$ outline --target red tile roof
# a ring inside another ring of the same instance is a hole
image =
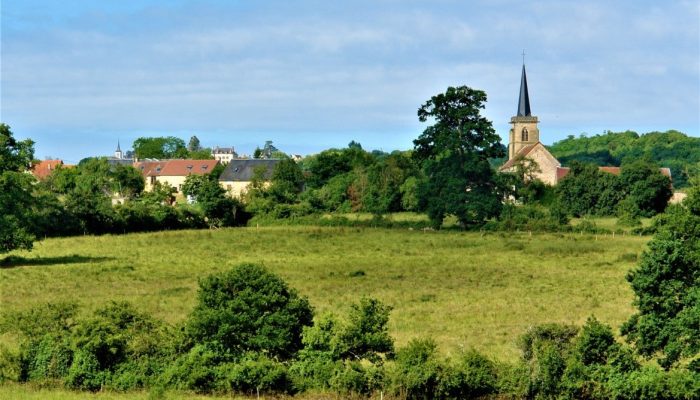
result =
[[[44,160],[32,166],[31,172],[37,179],[42,180],[49,176],[52,172],[54,170],[63,165],[63,161],[59,159],[57,160]]]
[[[219,162],[216,160],[168,160],[166,161],[152,161],[134,163],[134,167],[141,171],[144,176],[187,176],[192,174],[197,175],[209,174]]]
[[[569,173],[570,169],[571,168],[565,167],[557,167],[556,174],[556,182],[558,182],[562,179]]]

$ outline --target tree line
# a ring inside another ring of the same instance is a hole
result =
[[[462,229],[494,229],[567,230],[569,216],[616,215],[630,225],[639,225],[639,218],[663,212],[671,195],[671,183],[649,159],[623,158],[620,177],[602,172],[590,164],[572,161],[569,175],[555,187],[550,187],[533,178],[534,163],[529,159],[518,162],[515,173],[497,173],[492,161],[505,156],[505,150],[491,123],[480,114],[487,99],[484,92],[461,85],[434,96],[420,107],[417,114],[421,122],[432,122],[414,142],[413,150],[392,152],[366,151],[354,140],[346,148],[325,150],[298,163],[285,156],[269,142],[257,155],[284,157],[276,166],[269,183],[265,171],[257,171],[241,200],[228,197],[217,181],[222,165],[205,177],[193,175],[187,178],[184,193],[198,200],[196,205],[173,204],[173,188],[156,185],[153,191],[145,192],[143,176],[131,166],[111,166],[103,159],[85,159],[75,168],[58,168],[44,181],[36,183],[26,172],[33,159],[33,143],[29,140],[17,142],[7,124],[0,125],[3,193],[0,197],[0,215],[3,219],[1,251],[30,247],[33,238],[63,235],[117,233],[166,229],[196,228],[245,225],[252,217],[257,222],[301,219],[331,213],[368,212],[379,221],[385,214],[403,211],[426,213],[433,228],[443,227],[446,217],[454,216]],[[197,155],[210,149],[203,149],[194,135],[187,146],[179,138],[139,138],[133,143],[136,156],[162,158]],[[667,134],[676,141],[652,133],[637,139],[655,145],[662,142],[689,143],[682,134]],[[554,148],[570,147],[574,140],[588,143],[585,138],[559,142]],[[125,200],[124,204],[111,204],[115,193]]]
[[[570,135],[565,139],[554,143],[548,150],[563,163],[567,165],[573,161],[589,162],[601,166],[618,166],[639,160],[643,160],[666,167],[671,169],[675,187],[682,188],[687,186],[691,177],[700,171],[700,138],[688,136],[682,132],[671,130],[664,132],[650,132],[642,135],[630,130],[622,132],[614,132],[608,131],[602,134],[590,136],[581,135],[577,137]]]

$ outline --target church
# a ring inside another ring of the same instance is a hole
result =
[[[531,160],[536,162],[539,170],[533,174],[536,178],[549,185],[554,185],[568,172],[568,168],[562,168],[560,163],[546,148],[540,141],[539,137],[538,118],[532,115],[530,105],[525,66],[523,63],[517,114],[511,118],[512,127],[509,132],[508,161],[498,170],[502,172],[514,172],[516,162],[523,160]]]
[[[540,134],[538,126],[538,118],[531,113],[525,66],[523,63],[517,114],[511,118],[512,127],[509,133],[508,158],[507,162],[499,168],[499,172],[515,172],[515,167],[518,162],[534,161],[539,169],[533,173],[534,177],[549,185],[555,185],[569,173],[569,168],[565,167],[558,161],[540,141]],[[601,171],[617,175],[621,172],[620,167],[598,167]],[[669,168],[660,168],[661,173],[671,178],[671,172]]]

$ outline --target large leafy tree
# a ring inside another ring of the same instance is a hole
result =
[[[132,146],[136,157],[143,159],[144,158],[165,159],[180,158],[184,158],[188,156],[188,151],[184,141],[184,140],[176,137],[171,136],[167,137],[140,137],[134,141]]]
[[[465,226],[483,223],[485,219],[499,214],[502,202],[494,172],[489,164],[489,159],[504,156],[503,148],[491,122],[479,114],[486,101],[485,92],[464,86],[448,88],[446,92],[432,97],[418,111],[419,121],[435,120],[434,124],[428,127],[414,142],[415,147],[414,155],[422,164],[426,177],[419,187],[418,195],[421,202],[433,224],[439,228],[446,215],[453,214]]]
[[[622,332],[630,342],[634,343],[639,353],[648,357],[659,356],[659,363],[664,367],[670,367],[682,359],[694,360],[695,368],[700,368],[700,290],[700,213],[675,205],[657,220],[658,232],[649,243],[649,249],[643,254],[638,268],[627,275],[635,295],[635,304],[639,311],[623,325]]]
[[[30,223],[31,216],[28,211],[32,206],[31,183],[31,175],[25,173],[33,158],[33,144],[32,140],[17,141],[8,125],[0,122],[0,253],[22,248],[30,250],[34,238],[26,228]]]
[[[664,211],[672,194],[671,182],[669,178],[661,173],[658,167],[652,163],[641,161],[636,161],[631,163],[622,165],[620,180],[625,187],[629,197],[645,215],[650,216]]]

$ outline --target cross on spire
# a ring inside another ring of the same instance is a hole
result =
[[[523,66],[525,63],[525,58],[526,52],[525,54],[524,48],[522,54],[523,62]]]

